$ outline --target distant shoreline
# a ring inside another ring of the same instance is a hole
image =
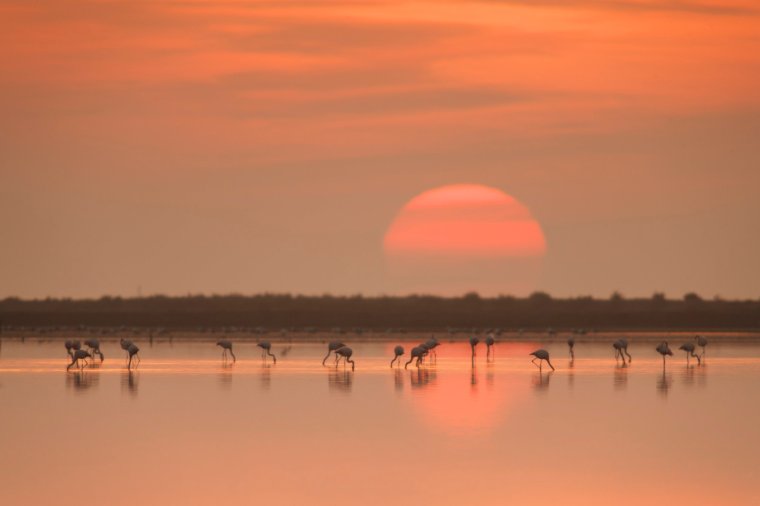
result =
[[[678,331],[695,332],[726,331],[760,332],[760,300],[731,301],[725,300],[703,300],[692,293],[677,301],[657,295],[647,299],[627,299],[616,295],[607,300],[587,297],[556,299],[541,292],[526,298],[503,297],[487,298],[473,294],[452,298],[425,296],[398,297],[254,295],[122,298],[116,297],[77,300],[65,299],[23,300],[15,298],[0,299],[0,335],[36,333],[45,334],[66,331],[104,333],[123,331],[160,335],[166,332],[282,335],[349,334],[360,335],[369,334],[376,335],[403,332],[434,332],[444,334],[481,334],[489,331],[549,333],[576,333],[580,338],[599,332],[669,332]]]

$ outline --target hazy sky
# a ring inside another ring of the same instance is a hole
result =
[[[95,296],[110,294],[213,292],[382,293],[386,288],[382,242],[385,231],[405,202],[425,190],[449,183],[478,183],[498,187],[527,206],[543,228],[547,244],[541,288],[558,295],[623,293],[630,296],[662,291],[674,297],[693,290],[707,296],[760,298],[760,7],[756,1],[573,0],[471,1],[158,1],[0,0],[0,296]]]

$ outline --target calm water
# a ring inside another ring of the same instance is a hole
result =
[[[417,370],[391,370],[388,365],[395,343],[353,343],[357,372],[319,365],[327,347],[322,343],[274,344],[278,364],[262,365],[259,350],[250,343],[236,343],[237,364],[222,366],[220,349],[208,342],[140,343],[142,362],[135,372],[127,373],[123,353],[116,342],[103,342],[106,363],[99,367],[66,374],[67,357],[61,341],[3,340],[0,353],[0,504],[78,504],[95,500],[108,504],[426,504],[682,504],[760,504],[760,344],[709,344],[705,365],[688,367],[682,352],[670,359],[665,374],[653,343],[631,343],[632,365],[617,368],[610,343],[579,343],[571,366],[563,343],[500,343],[493,363],[486,363],[484,346],[472,369],[468,344],[443,343],[436,365]],[[540,346],[550,350],[557,372],[540,374],[526,355]]]

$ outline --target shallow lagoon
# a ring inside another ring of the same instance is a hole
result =
[[[4,339],[0,351],[0,450],[0,504],[76,504],[96,500],[109,504],[413,504],[643,504],[760,504],[760,343],[710,341],[704,366],[687,365],[682,351],[670,358],[665,373],[653,342],[631,340],[632,363],[626,367],[617,366],[609,342],[579,342],[571,365],[564,342],[543,343],[516,341],[497,344],[494,361],[487,362],[482,344],[473,369],[468,345],[462,342],[442,343],[436,364],[407,370],[388,368],[395,341],[352,343],[357,370],[320,366],[327,346],[322,343],[274,343],[278,364],[264,364],[253,342],[235,343],[238,363],[223,365],[220,349],[211,342],[183,341],[149,343],[137,340],[143,361],[133,373],[126,372],[124,354],[115,341],[103,342],[104,365],[66,374],[67,357],[61,340]],[[540,346],[550,350],[556,371],[538,373],[527,354]]]

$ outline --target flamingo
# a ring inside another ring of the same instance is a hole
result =
[[[626,339],[622,338],[615,341],[612,346],[615,350],[615,356],[617,361],[618,356],[625,362],[624,354],[628,356],[628,362],[631,363],[631,355],[627,352],[628,343]]]
[[[127,350],[129,357],[128,365],[128,369],[131,369],[131,365],[133,357],[137,357],[137,361],[136,366],[139,365],[139,364],[141,360],[138,354],[139,350],[139,348],[134,344],[130,344],[130,345]]]
[[[434,358],[437,362],[437,353],[435,349],[436,348],[438,347],[440,343],[437,340],[433,335],[429,340],[425,342],[425,346],[431,354],[431,358]]]
[[[324,359],[323,360],[322,365],[324,366],[327,359],[329,358],[330,354],[341,348],[345,346],[344,343],[337,341],[332,341],[328,343],[328,352]],[[336,355],[336,362],[337,364],[337,359],[338,357]]]
[[[222,353],[223,360],[227,360],[227,352],[229,352],[233,359],[233,362],[236,362],[236,357],[232,349],[232,345],[231,341],[227,340],[220,340],[215,344],[223,349],[223,355]]]
[[[66,340],[64,344],[68,355],[71,356],[73,356],[73,351],[72,353],[73,345],[73,341],[71,340]]]
[[[472,360],[474,363],[474,360],[476,352],[476,347],[479,343],[480,342],[478,338],[473,336],[469,339],[470,347],[471,345],[472,356]]]
[[[690,356],[697,358],[699,364],[701,364],[701,357],[695,354],[695,344],[690,342],[682,344],[678,349],[683,350],[686,352],[687,361],[687,365],[689,364],[689,360]]]
[[[668,345],[667,341],[663,341],[656,347],[656,351],[662,355],[663,359],[663,370],[665,367],[666,358],[667,354],[672,356],[673,354]]]
[[[701,357],[704,358],[705,352],[705,347],[707,346],[708,342],[707,338],[701,335],[697,335],[696,337],[695,335],[695,340],[697,343],[702,349]]]
[[[334,351],[336,354],[344,359],[344,368],[346,362],[351,363],[352,365],[352,371],[356,370],[355,369],[355,362],[351,358],[353,352],[352,349],[346,346],[344,346]]]
[[[271,356],[273,359],[273,361],[276,365],[276,360],[277,360],[275,355],[271,353],[271,343],[267,341],[262,341],[257,344],[258,347],[262,348],[262,357],[265,361],[267,355]]]
[[[409,362],[405,363],[405,370],[412,361],[416,359],[416,366],[419,368],[422,359],[427,352],[427,349],[421,346],[418,346],[411,349]]]
[[[574,336],[570,335],[572,336],[568,337],[567,342],[569,348],[569,352],[572,360],[573,358],[574,360],[574,350],[575,340]]]
[[[492,353],[491,349],[493,345],[494,347],[495,341],[493,334],[489,334],[486,339],[485,341],[487,348],[487,357]]]
[[[88,339],[83,343],[91,350],[89,350],[93,357],[97,354],[100,358],[101,364],[104,360],[104,356],[100,348],[100,342],[96,339]]]
[[[129,347],[133,345],[132,341],[121,338],[120,341],[120,347],[127,353],[127,357],[129,357]]]
[[[542,361],[546,361],[553,371],[555,370],[550,361],[548,351],[544,349],[539,349],[529,354],[535,357],[531,362],[535,364],[535,359],[539,359],[538,367],[541,371],[542,368]]]
[[[84,364],[79,367],[83,369],[87,364],[86,359],[93,357],[86,350],[76,349],[72,354],[72,361],[67,367],[67,371],[81,359]]]
[[[390,362],[390,366],[392,369],[394,362],[397,362],[397,364],[400,364],[399,356],[400,358],[404,353],[405,351],[403,347],[399,345],[394,348],[394,357],[392,361]]]

